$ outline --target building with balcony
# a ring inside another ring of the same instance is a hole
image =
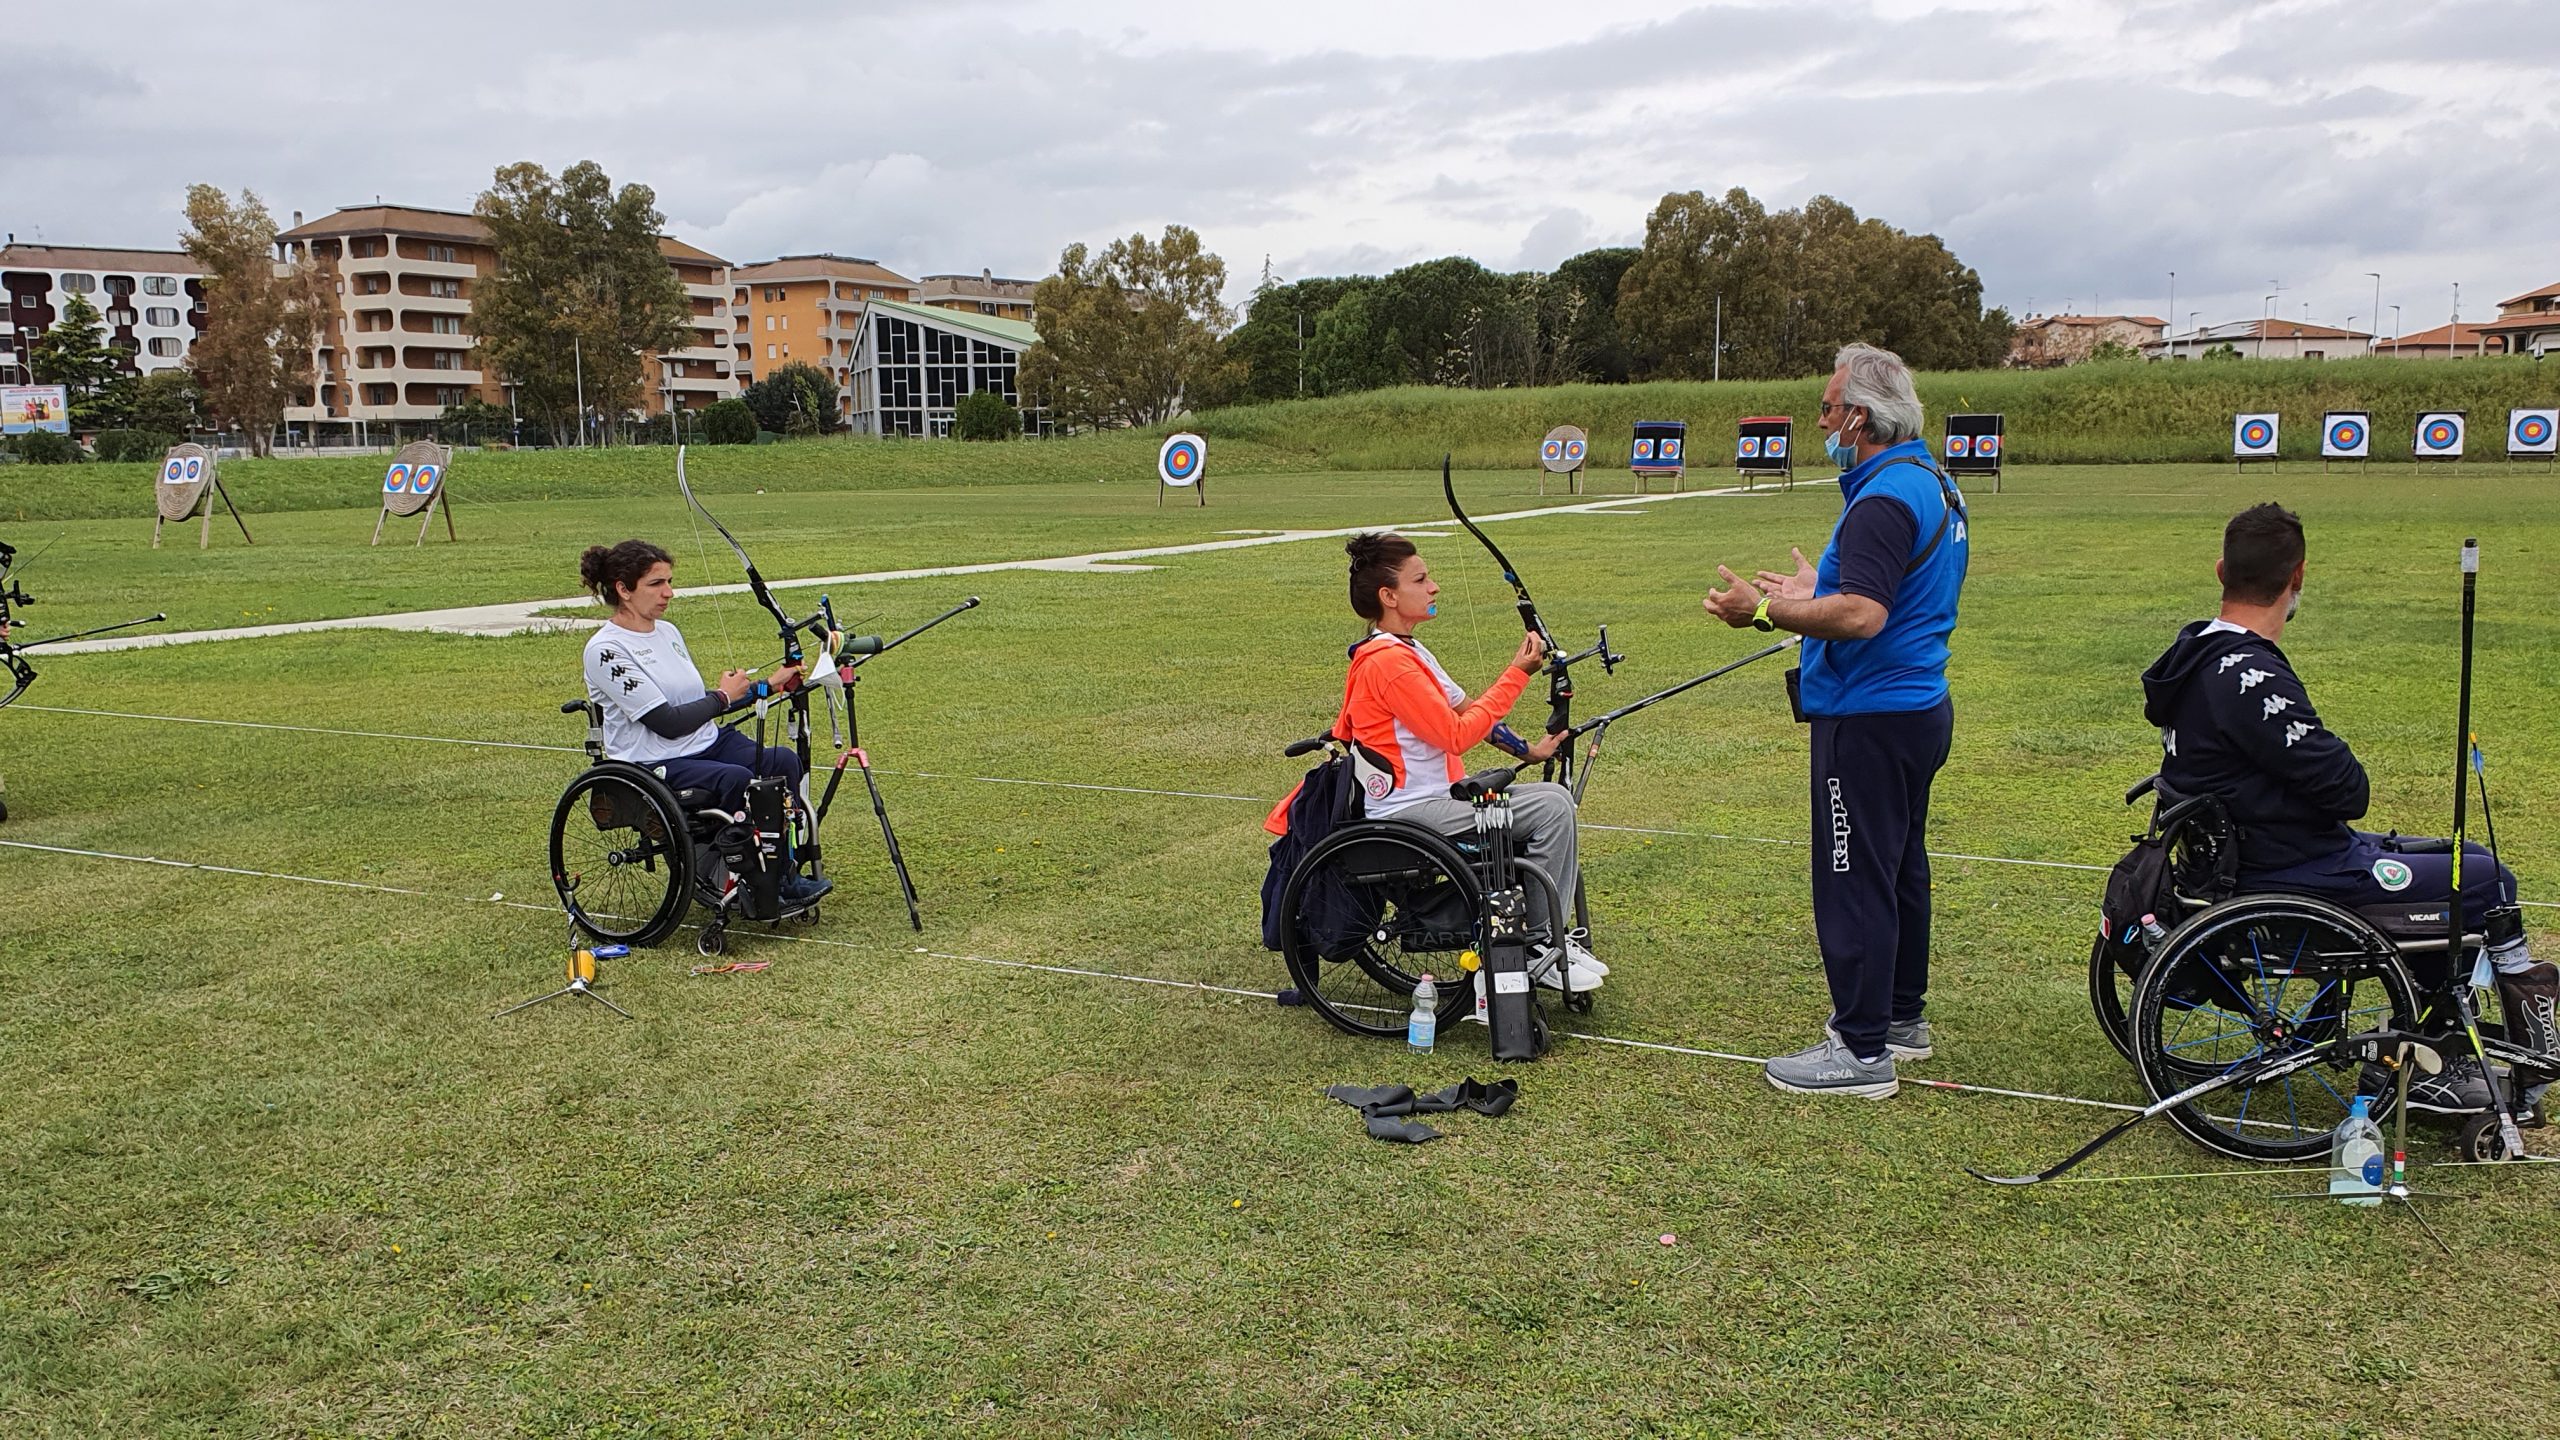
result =
[[[296,211],[292,228],[278,234],[279,259],[317,263],[328,275],[341,303],[322,328],[314,356],[315,389],[285,413],[287,424],[315,436],[330,427],[417,427],[470,400],[507,405],[504,377],[482,369],[469,321],[477,286],[496,271],[500,259],[486,224],[470,213],[377,205],[344,209],[307,224]],[[738,392],[729,370],[728,262],[688,244],[661,236],[658,247],[685,287],[693,323],[692,344],[648,357],[640,409],[647,414],[701,408]]]
[[[2492,352],[2540,356],[2560,349],[2560,283],[2554,283],[2500,302],[2498,318],[2476,327],[2489,341]]]
[[[1024,404],[1016,377],[1021,356],[1038,338],[1035,328],[1023,321],[904,301],[874,300],[863,311],[844,393],[849,413],[848,424],[855,433],[879,436],[948,437],[959,397],[978,390],[995,391],[1022,412],[1025,435],[1046,435],[1051,427],[1045,407]]]
[[[201,266],[183,251],[19,244],[12,237],[0,250],[0,297],[6,308],[0,315],[0,383],[32,383],[26,359],[33,341],[58,322],[71,295],[83,296],[100,314],[103,343],[118,354],[122,371],[133,376],[184,366],[207,316]]]
[[[853,409],[845,393],[866,306],[878,301],[911,302],[918,298],[918,283],[871,260],[827,254],[787,256],[730,270],[733,374],[741,388],[793,359],[829,370],[838,380],[840,420],[849,424]]]
[[[923,278],[918,298],[922,304],[1026,322],[1033,321],[1033,292],[1037,281],[994,277],[990,271],[984,270],[975,275],[951,274],[928,275]]]

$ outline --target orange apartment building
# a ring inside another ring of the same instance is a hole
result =
[[[296,211],[292,228],[278,234],[278,257],[288,262],[312,261],[331,274],[341,307],[323,328],[315,354],[316,388],[286,412],[286,423],[314,436],[327,426],[390,425],[434,421],[448,408],[475,398],[503,406],[508,401],[501,377],[481,370],[469,321],[476,285],[498,265],[487,227],[473,214],[377,204],[343,209],[307,224]],[[673,407],[696,410],[739,392],[730,368],[729,266],[717,256],[664,236],[658,246],[680,278],[693,307],[695,344],[653,356],[656,369],[642,407],[653,416]]]
[[[732,380],[741,387],[795,359],[827,370],[838,379],[840,422],[850,415],[849,383],[864,307],[874,300],[915,301],[918,283],[868,259],[822,254],[788,256],[730,269],[730,312],[734,322]]]
[[[1029,323],[1033,320],[1033,292],[1037,281],[994,277],[991,271],[983,270],[976,275],[942,274],[924,276],[919,302],[928,305]]]

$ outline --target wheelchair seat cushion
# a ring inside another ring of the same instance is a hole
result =
[[[2444,940],[2447,928],[2447,906],[2444,901],[2433,902],[2372,904],[2355,907],[2358,915],[2369,922],[2395,943]]]

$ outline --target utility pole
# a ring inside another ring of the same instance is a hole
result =
[[[2170,330],[2169,343],[2169,358],[2175,360],[2174,320],[2176,315],[2175,304],[2175,293],[2176,271],[2168,271],[2169,285],[2169,303],[2164,327]]]
[[[587,428],[587,413],[583,390],[582,339],[573,334],[573,360],[578,408],[580,445],[584,447],[588,443]]]
[[[2401,328],[2401,315],[2402,307],[2396,304],[2391,307],[2393,315],[2392,340],[2392,355],[2396,360]]]
[[[2374,292],[2374,302],[2370,317],[2375,323],[2378,331],[2380,325],[2381,303],[2379,298],[2381,286],[2381,276],[2379,272],[2365,272],[2375,281]],[[2369,352],[2371,347],[2369,341]]]
[[[1711,379],[1720,381],[1722,343],[1721,338],[1721,292],[1715,296],[1714,325],[1714,352],[1712,362]]]

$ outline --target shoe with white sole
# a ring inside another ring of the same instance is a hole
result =
[[[1568,957],[1574,964],[1602,977],[1611,973],[1610,967],[1598,959],[1590,949],[1588,943],[1589,933],[1587,929],[1578,927],[1567,932],[1565,939],[1565,946]]]
[[[1899,1092],[1893,1057],[1888,1054],[1872,1060],[1859,1060],[1837,1041],[1828,1038],[1808,1049],[1766,1061],[1763,1075],[1773,1087],[1788,1093],[1875,1099],[1891,1098]]]
[[[1934,1053],[1928,1021],[1924,1018],[1907,1024],[1889,1023],[1887,1034],[1887,1052],[1895,1061],[1912,1062],[1930,1059]],[[1825,1022],[1825,1036],[1835,1042],[1840,1041],[1835,1015]]]
[[[1572,992],[1579,993],[1599,989],[1607,972],[1566,952],[1567,958],[1563,965],[1557,964],[1557,952],[1552,948],[1543,948],[1530,963],[1531,978],[1536,985],[1553,990],[1563,990],[1569,973]]]

